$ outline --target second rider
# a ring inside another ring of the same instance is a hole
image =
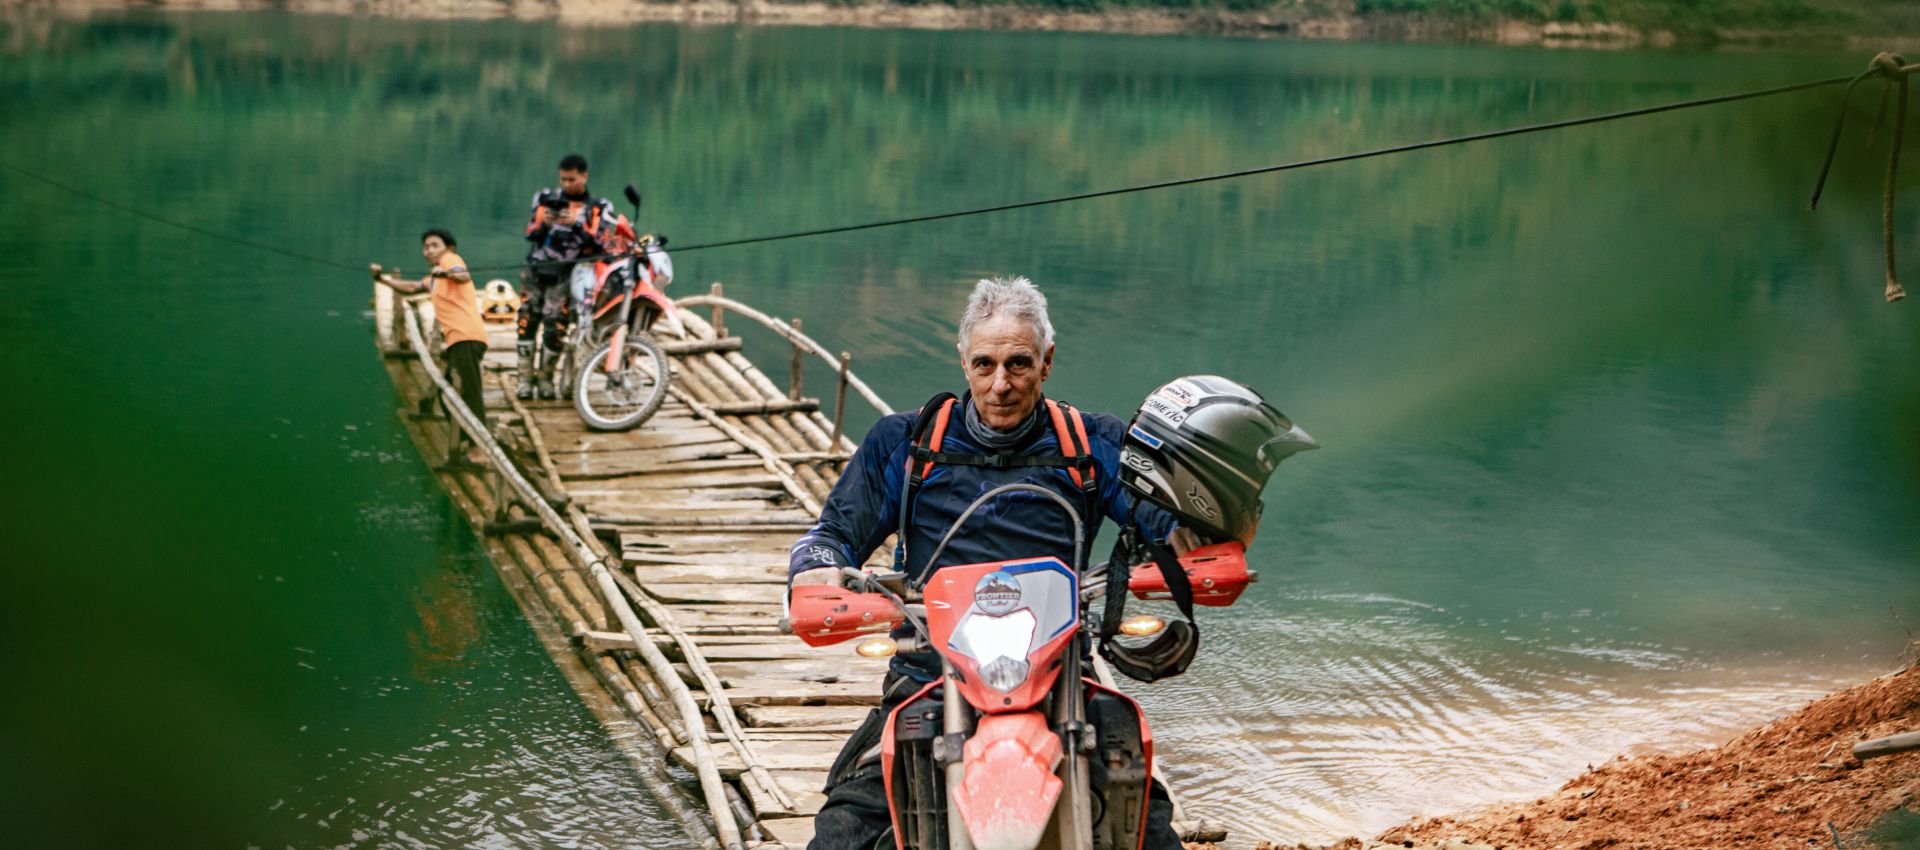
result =
[[[553,375],[572,312],[572,275],[592,273],[592,263],[580,260],[608,251],[604,241],[620,218],[612,202],[588,192],[588,163],[580,154],[569,154],[559,162],[558,188],[543,189],[534,195],[524,237],[531,244],[521,276],[523,301],[518,318],[518,382],[515,395],[521,399],[558,397]],[[544,343],[545,354],[536,361],[536,339]]]

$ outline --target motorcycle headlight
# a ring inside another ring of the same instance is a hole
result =
[[[1018,660],[1003,656],[981,667],[980,674],[983,683],[992,690],[1005,694],[1017,688],[1025,682],[1030,671],[1030,664],[1024,660]]]
[[[980,673],[984,684],[999,693],[1009,693],[1026,681],[1031,668],[1027,660],[1037,623],[1035,615],[1028,609],[1022,609],[1003,616],[988,616],[976,611],[963,622],[959,630],[969,654],[981,664]]]

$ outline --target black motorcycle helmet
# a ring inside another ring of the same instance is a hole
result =
[[[1134,494],[1173,513],[1182,523],[1218,543],[1233,539],[1250,546],[1255,536],[1262,511],[1261,491],[1277,465],[1289,455],[1319,447],[1316,441],[1254,391],[1234,381],[1216,376],[1187,376],[1163,385],[1147,398],[1130,423],[1121,455],[1120,481]]]

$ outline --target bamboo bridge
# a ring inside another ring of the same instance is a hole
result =
[[[483,373],[489,425],[484,428],[442,376],[428,302],[374,286],[377,343],[401,401],[405,427],[451,498],[477,532],[497,570],[563,674],[633,762],[641,781],[699,846],[721,850],[806,846],[828,769],[843,742],[877,701],[886,661],[859,658],[846,646],[812,649],[779,629],[790,545],[812,522],[856,446],[840,427],[850,393],[885,415],[892,410],[851,372],[847,353],[836,356],[800,330],[727,297],[716,282],[710,294],[679,300],[686,337],[662,340],[673,367],[668,400],[658,413],[630,432],[587,430],[567,400],[522,402],[512,395],[513,326],[492,324]],[[744,357],[742,339],[726,332],[728,318],[764,325],[792,345],[784,389]],[[824,358],[837,376],[830,418],[817,400],[803,397],[806,358]],[[1220,840],[1224,833],[1185,814],[1176,798],[1175,828],[1188,840]],[[486,461],[477,465],[455,448],[459,430],[473,437]]]

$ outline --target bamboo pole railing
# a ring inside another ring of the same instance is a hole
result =
[[[895,412],[863,381],[845,367],[846,354],[833,352],[801,331],[797,320],[791,324],[783,322],[743,303],[723,296],[721,283],[714,283],[710,294],[692,296],[675,301],[676,306],[684,309],[702,306],[715,308],[714,318],[709,320],[717,337],[725,337],[724,322],[720,317],[723,310],[743,316],[764,326],[791,342],[798,349],[803,349],[819,357],[843,377],[846,386],[856,392],[884,417]]]
[[[791,813],[795,807],[793,801],[778,785],[752,749],[734,708],[694,640],[677,624],[670,610],[649,598],[636,582],[619,572],[613,572],[614,579],[631,603],[640,606],[649,618],[679,646],[691,669],[706,691],[712,706],[711,712],[732,749],[746,767],[749,775],[766,795]],[[508,401],[524,423],[539,459],[552,478],[558,491],[565,491],[548,450],[543,431],[526,407],[509,392]],[[576,503],[569,502],[567,508],[570,520],[598,559],[610,557],[592,531],[590,519]],[[796,482],[788,481],[789,491],[800,498],[806,498]],[[780,472],[769,460],[769,469]]]
[[[648,636],[644,626],[605,565],[568,522],[564,520],[520,472],[443,375],[424,340],[416,310],[409,303],[400,307],[408,341],[441,395],[442,401],[451,418],[477,445],[497,471],[548,530],[565,543],[577,561],[590,572],[605,601],[663,688],[667,688],[689,729],[699,783],[722,846],[728,850],[745,850],[740,830],[707,738],[701,712],[668,660]]]

